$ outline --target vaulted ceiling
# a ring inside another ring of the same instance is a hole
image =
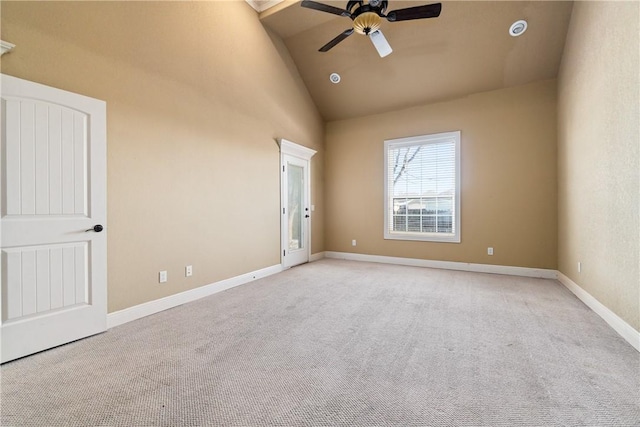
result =
[[[286,0],[260,14],[261,22],[283,39],[311,95],[325,120],[330,121],[367,115],[460,97],[475,93],[524,84],[538,80],[555,78],[558,73],[573,2],[539,1],[442,1],[442,12],[439,18],[397,22],[383,21],[381,29],[394,51],[382,59],[366,36],[355,33],[326,53],[317,52],[319,48],[352,25],[351,19],[301,7],[298,1]],[[511,37],[508,32],[511,24],[520,19],[528,21],[528,30],[519,37]],[[434,2],[389,0],[388,11]],[[344,10],[347,1],[320,1]],[[340,73],[341,83],[330,83],[329,74]]]

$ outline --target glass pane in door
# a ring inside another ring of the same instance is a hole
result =
[[[289,163],[287,176],[288,188],[288,224],[289,250],[303,249],[303,217],[304,213],[303,198],[303,167],[297,166]]]

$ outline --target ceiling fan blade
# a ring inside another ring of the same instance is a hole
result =
[[[351,17],[351,13],[346,10],[327,5],[313,1],[309,0],[304,0],[301,2],[301,6],[307,8],[325,12],[330,13],[341,16]]]
[[[389,22],[410,20],[439,17],[442,7],[441,3],[436,3],[434,4],[412,7],[389,12],[386,17]]]
[[[346,30],[342,33],[340,34],[328,43],[319,49],[320,52],[326,52],[345,39],[349,36],[354,32],[353,28]]]
[[[377,30],[369,35],[369,37],[381,57],[384,57],[392,53],[392,49],[384,36],[380,30]]]

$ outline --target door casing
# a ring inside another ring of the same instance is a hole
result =
[[[311,219],[312,219],[310,178],[311,174],[311,159],[316,153],[316,151],[284,139],[279,139],[280,153],[281,195],[281,250],[280,252],[282,268],[288,268],[309,261],[311,254]],[[289,239],[288,232],[288,214],[287,210],[288,198],[288,188],[286,166],[289,159],[293,159],[300,165],[304,165],[304,202],[306,210],[309,216],[303,223],[303,227],[304,243],[303,252],[298,256],[293,257],[289,255],[288,246]]]

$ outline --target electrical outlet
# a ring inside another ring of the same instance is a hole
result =
[[[187,265],[185,268],[185,277],[189,277],[192,276],[193,272],[193,270],[192,265]]]
[[[488,247],[487,252],[488,255],[494,255],[494,252],[493,247]]]
[[[355,239],[353,239],[352,242],[352,246],[356,246],[357,243]]]
[[[168,278],[168,276],[167,271],[160,271],[159,274],[159,283],[163,283],[167,282]]]

